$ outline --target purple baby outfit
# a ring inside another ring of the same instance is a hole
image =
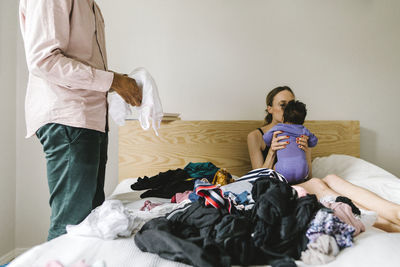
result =
[[[277,162],[275,165],[275,170],[286,178],[290,184],[295,184],[300,182],[307,177],[308,173],[308,166],[306,156],[304,151],[298,147],[298,145],[296,142],[296,138],[302,136],[300,135],[305,135],[309,137],[308,142],[308,146],[313,147],[317,145],[318,140],[316,136],[310,132],[307,128],[302,125],[296,124],[290,124],[278,123],[265,134],[264,134],[263,138],[268,147],[270,147],[273,135],[273,132],[278,131],[284,132],[277,136],[289,136],[289,139],[285,140],[290,143],[283,149],[277,151]]]

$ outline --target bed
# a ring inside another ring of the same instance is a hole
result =
[[[260,121],[179,121],[163,122],[160,131],[160,136],[156,137],[151,131],[141,131],[137,121],[128,121],[126,125],[119,128],[119,183],[112,194],[108,196],[108,200],[119,200],[133,212],[138,212],[146,200],[156,201],[171,205],[169,199],[160,199],[156,198],[140,199],[140,192],[132,191],[130,185],[136,181],[137,177],[151,176],[170,169],[183,168],[188,162],[212,162],[217,166],[224,168],[238,178],[251,170],[246,143],[248,133],[261,125]],[[387,199],[400,204],[400,179],[380,168],[359,158],[360,144],[360,129],[358,121],[307,121],[305,125],[319,138],[319,144],[313,151],[313,177],[322,177],[333,172],[355,184],[366,188]],[[107,266],[188,266],[182,263],[166,260],[154,254],[141,252],[135,244],[133,236],[111,240],[106,240],[99,238],[66,234],[53,240],[34,247],[14,260],[8,267],[33,266],[44,266],[51,260],[57,260],[65,266],[70,266],[82,259],[89,265],[101,261]],[[354,239],[354,246],[341,251],[335,260],[323,266],[399,266],[400,255],[397,251],[400,241],[400,233],[387,233],[373,227],[368,228]],[[297,266],[308,266],[300,261],[296,261]]]

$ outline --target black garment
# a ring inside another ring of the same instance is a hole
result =
[[[183,192],[187,190],[193,190],[195,180],[189,178],[189,174],[184,170],[180,169],[174,170],[169,170],[165,172],[161,172],[157,175],[150,177],[145,176],[142,178],[138,178],[137,182],[131,185],[132,190],[140,190],[151,189],[141,194],[141,198],[149,197],[153,197],[170,198],[179,192]]]
[[[182,262],[194,266],[206,267],[221,266],[221,267],[230,266],[229,258],[219,255],[220,250],[217,246],[210,244],[204,249],[194,242],[189,241],[190,239],[185,240],[185,239],[178,236],[177,225],[172,223],[165,218],[155,218],[145,224],[139,232],[135,235],[134,239],[135,243],[141,251],[159,254],[160,257],[174,261]]]
[[[231,259],[227,254],[214,240],[214,226],[220,221],[224,214],[228,214],[228,210],[216,209],[213,207],[207,207],[198,201],[167,214],[165,218],[156,218],[146,223],[136,235],[134,239],[137,246],[143,251],[155,253],[164,258],[182,262],[195,266],[207,267],[218,266],[224,267],[231,266]]]
[[[217,209],[210,206],[205,206],[200,200],[190,205],[189,209],[185,207],[178,211],[173,211],[166,217],[174,224],[179,224],[197,228],[199,231],[199,236],[202,240],[201,247],[205,250],[210,244],[217,245],[220,251],[218,256],[225,255],[231,264],[249,265],[255,261],[259,254],[251,239],[251,234],[252,224],[250,218],[239,212],[233,209],[229,215],[228,209]],[[181,228],[180,233],[185,232]],[[267,262],[259,260],[260,263]]]
[[[232,263],[241,265],[262,264],[267,262],[259,251],[259,249],[255,247],[254,243],[251,238],[251,234],[252,224],[250,218],[242,215],[225,215],[222,219],[215,227],[215,242],[221,246],[227,253],[231,258]]]
[[[307,241],[305,235],[308,224],[321,206],[318,201],[315,195],[308,195],[301,198],[297,198],[291,187],[287,184],[274,179],[259,179],[254,182],[252,193],[253,198],[256,202],[253,208],[253,212],[252,216],[255,223],[253,238],[256,246],[263,250],[265,253],[276,254],[275,258],[284,258],[284,256],[289,256],[295,259],[299,258],[302,250],[306,248]]]
[[[139,177],[136,183],[132,184],[131,187],[133,190],[137,190],[152,189],[174,181],[187,179],[189,176],[187,172],[181,169],[178,169],[174,170],[169,170],[165,172],[161,172],[157,175],[150,177],[145,176],[142,178]]]
[[[276,260],[270,261],[269,265],[270,264],[273,267],[295,267],[297,266],[295,262],[290,258],[286,257],[284,257],[284,258]]]
[[[355,205],[352,201],[352,200],[344,196],[339,196],[336,198],[336,202],[342,202],[348,204],[352,209],[353,214],[360,215],[361,213],[359,209]]]
[[[156,218],[145,224],[135,237],[135,242],[141,250],[156,253],[162,257],[190,264],[196,266],[216,266],[272,264],[274,266],[295,266],[294,259],[298,259],[308,243],[305,234],[309,222],[320,205],[314,195],[310,195],[297,199],[297,194],[289,185],[278,180],[264,177],[256,180],[252,191],[255,202],[251,215],[234,210],[231,214],[225,209],[216,209],[210,206],[205,207],[202,201],[194,202],[170,213],[164,218]]]
[[[264,161],[265,161],[266,158],[269,150],[269,148],[267,145],[263,151],[262,149],[262,153]],[[263,137],[264,133],[261,128],[257,128],[261,133]]]
[[[265,161],[266,158],[268,154],[269,150],[270,147],[266,146],[264,150],[262,150],[262,153],[264,161]],[[263,137],[264,133],[261,128],[257,128],[261,133]],[[276,156],[275,158],[274,162],[274,166],[276,164],[278,160]]]

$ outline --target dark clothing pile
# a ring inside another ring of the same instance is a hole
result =
[[[195,179],[204,178],[211,182],[219,169],[215,165],[210,162],[206,162],[204,163],[190,163],[185,166],[184,169],[169,170],[165,172],[161,172],[154,176],[150,177],[144,176],[143,178],[139,177],[136,183],[131,185],[131,189],[136,190],[147,190],[139,196],[142,198],[150,197],[171,198],[177,193],[179,193],[194,189]]]
[[[353,214],[360,215],[361,213],[361,212],[355,205],[352,201],[352,200],[344,196],[339,196],[336,198],[336,202],[342,202],[347,204],[351,207]]]
[[[144,176],[143,178],[139,177],[136,183],[131,185],[131,189],[136,190],[147,190],[139,196],[142,198],[151,197],[170,198],[174,195],[179,192],[183,192],[187,190],[192,190],[194,185],[194,179],[190,179],[189,174],[185,170],[179,169],[174,170],[169,170],[165,172],[161,172],[157,175],[150,177]]]
[[[289,256],[295,259],[300,258],[302,252],[306,247],[308,240],[305,235],[309,223],[315,214],[321,207],[315,195],[308,195],[301,198],[297,198],[297,194],[293,188],[288,184],[275,179],[259,179],[255,181],[252,192],[252,196],[256,203],[253,209],[252,219],[254,223],[254,227],[253,238],[255,245],[265,253],[275,257],[280,257]]]
[[[314,195],[309,195],[297,199],[297,193],[286,183],[269,176],[263,176],[254,182],[252,193],[255,204],[251,210],[245,211],[238,211],[233,207],[230,213],[225,207],[218,209],[211,206],[205,206],[203,197],[196,202],[187,205],[168,214],[164,217],[153,219],[145,224],[135,236],[135,243],[142,251],[155,253],[164,258],[196,266],[221,266],[263,264],[270,264],[274,266],[296,266],[294,260],[299,259],[302,251],[306,249],[307,241],[305,234],[308,224],[321,206]]]

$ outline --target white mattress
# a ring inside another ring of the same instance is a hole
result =
[[[49,260],[57,260],[67,267],[78,261],[84,259],[88,265],[102,259],[108,267],[141,266],[148,267],[171,266],[188,266],[184,264],[163,259],[154,254],[140,252],[134,242],[133,237],[113,240],[104,240],[97,238],[64,235],[53,240],[34,247],[13,261],[8,267],[44,267]],[[387,199],[400,204],[400,181],[397,177],[374,165],[360,159],[342,155],[333,155],[329,157],[317,158],[313,161],[313,177],[323,177],[330,173],[334,173],[358,185],[369,189]],[[346,266],[361,266],[365,267],[374,266],[400,266],[400,233],[387,233],[371,227],[354,239],[354,246],[341,251],[334,261],[323,266],[341,267]],[[137,179],[131,178],[123,181],[117,186],[110,198],[117,198],[122,195],[125,203],[129,203],[129,207],[133,209],[141,207],[145,200],[138,200],[140,193],[132,192],[129,186]],[[300,266],[308,266],[300,261],[295,261]]]

